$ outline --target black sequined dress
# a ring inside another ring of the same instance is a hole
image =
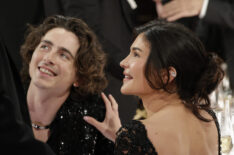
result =
[[[57,113],[57,114],[54,120],[51,124],[50,130],[50,134],[49,138],[47,142],[51,147],[56,154],[61,155],[112,155],[114,151],[114,144],[110,141],[103,137],[103,135],[92,126],[85,122],[82,118],[86,115],[91,116],[95,118],[100,121],[104,120],[105,114],[105,108],[104,104],[102,100],[99,96],[90,96],[86,98],[82,98],[78,100],[72,100],[71,97],[68,98]]]
[[[124,125],[118,130],[117,135],[114,154],[117,155],[158,155],[158,153],[156,151],[156,150],[151,142],[148,138],[147,136],[147,132],[144,125],[139,121],[135,120],[134,120],[128,124]],[[220,138],[220,131],[218,122],[214,112],[212,111],[208,111],[208,112],[213,118],[217,127],[218,135],[218,141],[219,147],[218,149],[219,155],[221,155]]]

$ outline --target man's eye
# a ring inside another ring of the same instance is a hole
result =
[[[46,45],[41,45],[40,48],[43,49],[48,50],[50,48]]]
[[[62,53],[60,53],[60,55],[61,57],[69,60],[69,58],[66,54]]]

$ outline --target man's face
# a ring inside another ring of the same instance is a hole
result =
[[[75,59],[76,54],[80,46],[79,41],[75,34],[62,28],[54,28],[49,30],[41,40],[40,44],[36,48],[32,56],[29,68],[29,72],[31,79],[31,84],[33,84],[37,87],[44,89],[52,89],[58,91],[65,92],[70,91],[70,88],[74,82],[77,82],[76,69],[74,65]]]

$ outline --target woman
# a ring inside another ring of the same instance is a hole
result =
[[[83,120],[83,116],[87,115],[91,115],[99,120],[103,120],[105,111],[104,104],[99,95],[106,85],[106,79],[104,74],[105,56],[95,35],[85,23],[81,20],[74,18],[59,16],[53,16],[47,18],[42,24],[37,27],[31,29],[21,49],[24,64],[22,72],[23,80],[27,88],[27,101],[34,134],[36,139],[40,140],[49,144],[56,154],[112,154],[113,149],[111,142],[103,137],[100,132]]]
[[[130,154],[134,155],[139,154],[180,155],[216,155],[220,154],[220,137],[216,118],[210,107],[210,101],[208,96],[216,87],[223,77],[223,72],[219,66],[219,61],[218,57],[208,54],[199,40],[188,30],[182,26],[173,23],[159,22],[153,21],[137,29],[138,34],[130,49],[130,53],[125,59],[121,61],[120,65],[124,70],[124,76],[121,92],[127,95],[136,95],[141,98],[147,113],[147,119],[140,121],[133,121],[126,125],[121,125],[118,116],[117,104],[114,98],[110,94],[108,99],[103,93],[102,96],[106,105],[106,119],[102,122],[96,121],[94,118],[86,116],[84,119],[101,131],[104,135],[115,143],[115,154]]]

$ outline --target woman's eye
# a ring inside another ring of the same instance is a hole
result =
[[[135,57],[139,57],[140,56],[137,52],[133,52],[133,56]]]

